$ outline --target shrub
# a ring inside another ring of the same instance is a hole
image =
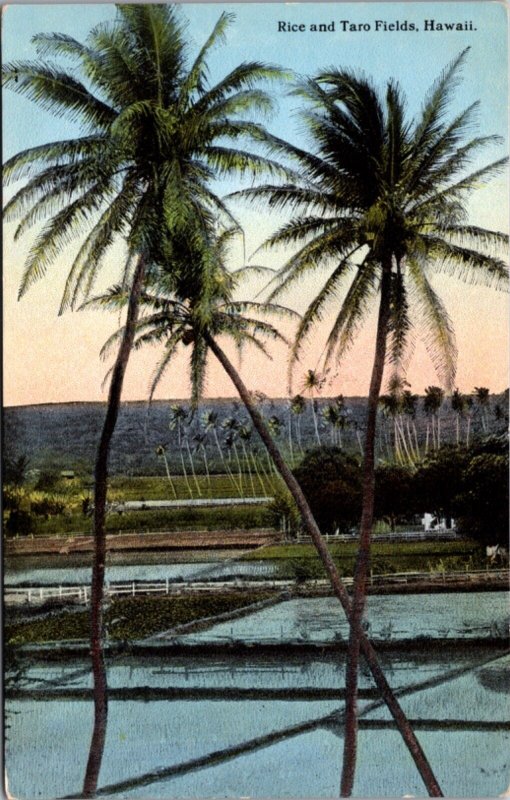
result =
[[[275,490],[273,501],[268,505],[268,513],[271,524],[275,529],[280,529],[283,522],[285,532],[294,538],[299,531],[301,518],[298,510],[290,492],[280,487]]]
[[[31,512],[39,516],[43,516],[47,519],[51,516],[57,516],[64,513],[66,507],[65,503],[57,497],[48,496],[31,502]]]
[[[348,532],[353,526],[358,524],[361,512],[361,470],[357,460],[345,454],[339,447],[323,447],[307,452],[302,463],[293,471],[310,505],[313,514],[320,528],[323,533],[334,533],[337,529],[341,532]]]
[[[11,510],[6,523],[6,528],[7,532],[13,535],[29,535],[33,530],[33,520],[32,515],[28,512],[18,508]]]

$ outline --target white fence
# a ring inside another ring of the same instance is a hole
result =
[[[372,542],[403,541],[429,541],[436,540],[440,541],[453,540],[459,540],[462,538],[454,529],[431,531],[433,530],[425,531],[423,529],[419,530],[400,531],[377,534],[372,535]],[[323,538],[328,542],[357,542],[357,533],[352,534],[323,534]],[[305,534],[300,534],[295,538],[298,543],[305,543],[311,541],[309,535]]]
[[[195,591],[210,591],[215,588],[235,587],[252,588],[272,588],[281,590],[295,586],[295,581],[291,579],[254,581],[242,578],[231,580],[208,582],[209,581],[175,582],[169,580],[150,582],[136,581],[107,584],[105,588],[105,596],[131,596],[155,594],[171,594],[186,588]],[[456,583],[460,580],[475,581],[483,577],[490,577],[502,580],[508,580],[508,569],[484,569],[486,570],[445,572],[412,572],[381,574],[371,574],[369,582],[372,587],[383,584],[394,585],[406,585],[426,581],[438,584]],[[86,604],[90,602],[90,586],[58,586],[36,587],[12,586],[4,589],[5,601],[14,604],[29,603],[40,603],[50,599],[74,599]],[[327,586],[330,581],[323,579],[307,582],[316,586]],[[352,585],[353,579],[347,576],[342,582],[347,586]]]

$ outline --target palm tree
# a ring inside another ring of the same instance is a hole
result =
[[[396,81],[390,80],[383,95],[366,78],[344,70],[328,70],[298,86],[296,91],[307,105],[303,116],[313,148],[310,152],[273,137],[273,150],[297,162],[301,177],[297,182],[246,189],[244,196],[268,201],[272,208],[288,209],[293,217],[269,238],[265,246],[299,246],[281,269],[272,300],[317,267],[331,267],[330,275],[304,314],[292,349],[291,366],[295,363],[312,327],[323,319],[329,305],[337,302],[338,292],[350,275],[350,283],[332,326],[324,354],[324,365],[346,353],[376,296],[379,304],[374,360],[369,390],[364,458],[363,501],[355,576],[346,685],[347,704],[342,795],[351,794],[355,771],[357,731],[356,713],[359,647],[369,561],[374,502],[374,474],[377,407],[386,357],[400,373],[410,336],[411,316],[415,311],[425,333],[425,343],[442,382],[450,389],[454,381],[456,349],[452,326],[445,309],[430,280],[430,274],[444,270],[462,278],[498,286],[507,284],[507,269],[502,256],[508,237],[467,223],[464,198],[484,178],[488,178],[504,166],[505,158],[466,174],[466,165],[492,137],[479,137],[466,141],[476,104],[449,119],[447,111],[467,50],[446,67],[433,85],[416,120],[408,119],[403,94]]]
[[[156,454],[162,457],[164,461],[167,476],[174,498],[177,499],[177,494],[172,480],[166,455],[167,445],[159,445],[156,449]]]
[[[223,419],[222,427],[225,432],[224,442],[229,453],[229,461],[231,461],[231,454],[233,450],[236,461],[238,470],[238,478],[237,482],[239,494],[241,497],[243,494],[243,481],[242,470],[236,441],[240,424],[236,417],[230,416]]]
[[[456,422],[456,443],[458,447],[460,443],[460,420],[464,418],[466,410],[466,399],[457,388],[452,393],[450,401],[452,410],[455,414]]]
[[[293,311],[273,303],[234,302],[231,298],[238,279],[248,268],[238,270],[233,274],[226,273],[222,258],[221,240],[212,250],[215,257],[206,260],[206,269],[215,266],[219,274],[213,282],[215,293],[209,295],[206,304],[198,283],[194,288],[195,296],[175,298],[175,294],[180,288],[173,275],[173,294],[169,296],[169,286],[166,275],[155,283],[156,293],[146,292],[142,299],[148,312],[138,323],[137,346],[156,341],[164,343],[165,351],[155,372],[151,393],[169,365],[179,344],[192,347],[191,364],[192,391],[195,404],[200,397],[208,352],[212,352],[224,368],[234,384],[266,449],[296,503],[305,526],[329,575],[335,593],[349,619],[352,614],[352,604],[306,500],[294,476],[285,462],[256,405],[257,397],[246,388],[238,372],[217,342],[217,336],[224,335],[230,336],[238,347],[251,343],[268,355],[266,348],[260,340],[261,334],[273,340],[284,339],[273,325],[250,315],[271,313],[293,317]],[[371,644],[363,631],[360,638],[360,646],[377,685],[407,745],[431,796],[440,796],[441,792],[423,751],[397,701],[381,669]],[[108,294],[93,301],[103,307],[122,307],[127,299],[121,287],[114,287]],[[185,254],[189,260],[194,253]],[[197,259],[203,258],[203,253],[199,253]]]
[[[170,413],[169,430],[177,430],[178,445],[178,449],[180,457],[183,476],[186,487],[191,499],[193,499],[193,490],[189,481],[183,454],[183,429],[185,421],[187,417],[187,411],[181,404],[172,404],[170,408]]]
[[[487,410],[488,405],[489,407],[490,396],[490,392],[488,388],[484,387],[475,387],[475,397],[476,401],[481,413],[482,428],[484,433],[488,433]]]
[[[314,427],[316,439],[319,446],[321,445],[321,441],[318,428],[317,407],[315,396],[316,392],[320,393],[325,381],[325,377],[315,370],[311,369],[308,369],[302,383],[302,390],[308,392],[310,396]]]
[[[207,431],[200,431],[192,437],[195,444],[195,450],[201,454],[203,459],[209,497],[212,497],[212,489],[209,466],[207,455]]]
[[[297,438],[301,452],[302,453],[304,452],[302,443],[301,426],[301,417],[304,412],[306,408],[306,402],[302,395],[298,394],[292,398],[291,403],[291,409],[292,415],[296,417],[297,421]]]
[[[184,25],[175,6],[151,5],[119,5],[114,23],[95,27],[83,44],[64,34],[39,34],[34,40],[42,58],[55,57],[57,61],[17,61],[3,66],[3,83],[54,114],[82,122],[84,133],[78,138],[44,144],[19,153],[4,165],[5,180],[27,179],[4,209],[5,221],[20,217],[16,238],[43,219],[48,220],[30,247],[19,291],[21,297],[67,247],[75,235],[84,237],[70,268],[62,300],[61,312],[90,294],[98,272],[113,244],[124,238],[127,255],[122,268],[124,285],[129,288],[126,322],[111,376],[106,416],[97,451],[94,496],[94,555],[91,598],[91,651],[94,674],[95,723],[83,791],[87,797],[95,793],[102,756],[107,712],[106,679],[101,646],[103,620],[102,607],[106,549],[105,516],[109,449],[118,414],[123,382],[137,324],[140,296],[150,264],[167,261],[178,236],[200,239],[201,229],[213,215],[232,218],[222,201],[209,189],[209,178],[268,169],[282,172],[270,159],[234,146],[240,140],[264,141],[264,127],[243,117],[251,112],[264,113],[271,108],[267,95],[255,87],[258,82],[282,76],[280,71],[257,62],[241,64],[213,87],[207,80],[207,58],[211,49],[222,40],[231,17],[223,13],[193,64],[187,65]],[[58,65],[59,57],[69,57],[77,68],[71,72]]]
[[[444,398],[444,391],[441,387],[435,386],[430,386],[425,388],[424,409],[427,415],[430,416],[432,423],[432,433],[433,447],[436,451],[440,446],[440,418],[439,414]]]
[[[255,484],[253,478],[253,474],[252,465],[254,465],[255,472],[262,486],[262,491],[265,491],[263,483],[260,478],[255,460],[252,454],[252,459],[250,459],[250,455],[247,448],[247,444],[251,441],[252,433],[251,427],[245,423],[241,423],[237,430],[237,434],[241,443],[245,465],[247,469],[252,490],[252,496],[256,496]]]

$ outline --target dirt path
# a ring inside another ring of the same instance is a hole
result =
[[[201,531],[161,533],[138,533],[107,535],[107,547],[108,551],[137,550],[177,550],[226,549],[235,548],[250,549],[280,542],[282,537],[271,529],[260,529],[251,531],[242,530],[214,531],[207,532]],[[93,537],[80,535],[73,536],[40,537],[6,540],[4,552],[6,556],[44,554],[66,554],[82,552],[89,552],[93,550]]]

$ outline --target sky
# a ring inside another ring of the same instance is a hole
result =
[[[242,61],[257,60],[280,65],[303,77],[330,67],[345,67],[363,72],[382,88],[390,78],[397,78],[407,98],[410,117],[419,113],[423,99],[438,73],[467,46],[471,48],[450,110],[452,115],[476,101],[481,101],[473,135],[500,134],[504,144],[488,146],[474,168],[508,153],[507,123],[507,19],[504,5],[486,1],[465,3],[301,3],[183,4],[181,14],[187,19],[190,56],[197,54],[223,9],[235,13],[225,45],[217,48],[209,59],[211,82],[215,82]],[[107,390],[102,384],[108,365],[99,358],[100,347],[118,325],[119,319],[110,313],[90,310],[58,314],[59,301],[76,242],[20,300],[16,297],[26,255],[37,229],[14,242],[14,224],[5,224],[3,263],[3,394],[5,406],[39,403],[106,400]],[[506,294],[439,275],[433,285],[443,300],[456,330],[458,350],[457,386],[465,393],[483,385],[500,392],[508,385],[508,300]],[[107,4],[53,5],[3,5],[3,60],[36,58],[31,36],[40,32],[62,32],[83,41],[91,27],[115,18],[115,7]],[[3,91],[3,160],[25,148],[81,134],[78,125],[50,115],[23,97],[7,90]],[[367,395],[375,336],[375,313],[368,318],[349,354],[330,371],[324,394]],[[265,250],[252,255],[285,218],[237,200],[229,204],[245,231],[245,249],[252,262],[281,267],[289,253]],[[472,223],[495,230],[508,230],[508,182],[505,174],[477,187],[468,204]],[[268,362],[261,354],[246,353],[240,369],[249,387],[275,397],[287,395],[286,350],[282,345],[272,349],[273,360]],[[270,131],[299,145],[309,144],[297,111],[297,101],[284,85],[272,88],[278,111],[265,123]],[[124,400],[145,399],[159,351],[151,349],[132,355],[125,380]],[[185,398],[189,395],[187,352],[175,361],[156,393],[157,398]],[[418,341],[406,376],[416,393],[439,381],[423,344]],[[331,318],[327,314],[316,330],[295,372],[293,387],[297,392],[306,370],[317,365]],[[319,289],[327,272],[312,274],[285,297],[286,303],[301,312]],[[207,396],[232,396],[235,392],[219,367],[211,362],[206,387]],[[114,250],[102,277],[104,288],[118,279],[119,251]],[[240,187],[238,182],[215,183],[215,189],[223,196]],[[240,244],[232,255],[232,266],[241,266],[242,250]],[[262,287],[253,283],[244,288],[245,296],[253,297]],[[455,23],[461,30],[439,30],[446,23]],[[20,184],[5,189],[7,199]],[[322,24],[327,30],[313,31],[310,26]]]

